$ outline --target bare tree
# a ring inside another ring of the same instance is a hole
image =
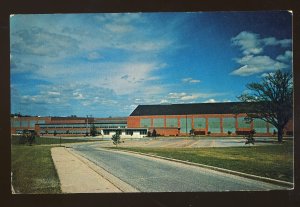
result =
[[[261,83],[251,83],[246,85],[250,92],[245,93],[238,97],[241,101],[246,102],[253,102],[258,104],[247,105],[248,109],[251,113],[247,113],[247,118],[251,119],[260,119],[265,121],[271,124],[277,128],[278,132],[278,142],[282,142],[283,138],[283,130],[286,125],[293,115],[293,86],[292,75],[289,73],[285,73],[279,70],[274,73],[270,73],[262,79]],[[253,107],[249,110],[249,108]]]

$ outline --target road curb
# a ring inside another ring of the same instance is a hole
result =
[[[172,158],[162,157],[163,156],[154,155],[143,153],[133,151],[125,150],[119,148],[120,151],[122,151],[130,153],[142,155],[155,158],[167,160],[190,165],[194,166],[201,167],[217,171],[226,173],[243,177],[257,180],[274,184],[279,185],[285,187],[292,188],[289,190],[293,190],[294,188],[294,184],[290,182],[278,180],[270,178],[254,175],[236,171],[226,169],[208,165],[190,162],[189,161],[185,161]],[[109,150],[118,151],[118,150],[113,149],[109,149]]]
[[[112,184],[123,192],[139,192],[139,191],[130,185],[113,175],[108,172],[104,169],[98,166],[91,160],[90,160],[79,153],[77,153],[72,149],[65,147],[66,150],[81,161],[86,164],[86,165]]]

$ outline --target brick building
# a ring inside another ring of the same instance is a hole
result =
[[[231,102],[228,103],[206,103],[184,104],[156,105],[140,105],[131,113],[129,117],[102,118],[80,117],[21,117],[19,116],[11,117],[11,134],[21,134],[24,129],[33,130],[40,136],[52,136],[55,134],[59,136],[85,136],[90,133],[90,128],[94,125],[99,133],[101,133],[102,137],[110,137],[116,133],[120,133],[122,138],[141,138],[147,135],[148,131],[153,132],[154,128],[158,134],[165,136],[188,136],[193,128],[195,135],[225,136],[229,135],[233,136],[246,134],[253,129],[256,131],[256,136],[275,136],[276,128],[270,124],[258,119],[250,123],[244,120],[246,113],[251,107],[246,106],[251,103]],[[284,135],[293,135],[293,121],[291,120],[284,129]]]
[[[261,136],[272,136],[277,130],[274,126],[259,119],[254,119],[254,121],[250,123],[245,121],[244,119],[250,107],[246,106],[251,103],[231,102],[226,103],[206,103],[184,104],[156,105],[140,105],[129,115],[127,122],[128,128],[133,127],[137,128],[142,127],[146,128],[150,131],[156,130],[157,134],[168,136],[184,136],[189,134],[193,128],[195,134],[202,135],[222,136],[229,135],[243,135],[249,133],[249,131],[253,129],[256,131],[256,135]],[[285,135],[292,134],[293,127],[292,119],[287,125],[285,129]]]

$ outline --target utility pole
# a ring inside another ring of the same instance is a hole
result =
[[[86,137],[88,134],[88,115],[85,116],[87,116],[86,123]]]
[[[187,129],[187,114],[186,117],[186,136],[188,134]]]

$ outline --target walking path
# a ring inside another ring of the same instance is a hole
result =
[[[114,185],[108,181],[101,175],[96,171],[77,157],[70,153],[66,148],[62,147],[55,147],[51,149],[52,158],[54,162],[60,181],[61,185],[61,189],[63,193],[83,193],[116,192],[121,192],[121,190]]]

